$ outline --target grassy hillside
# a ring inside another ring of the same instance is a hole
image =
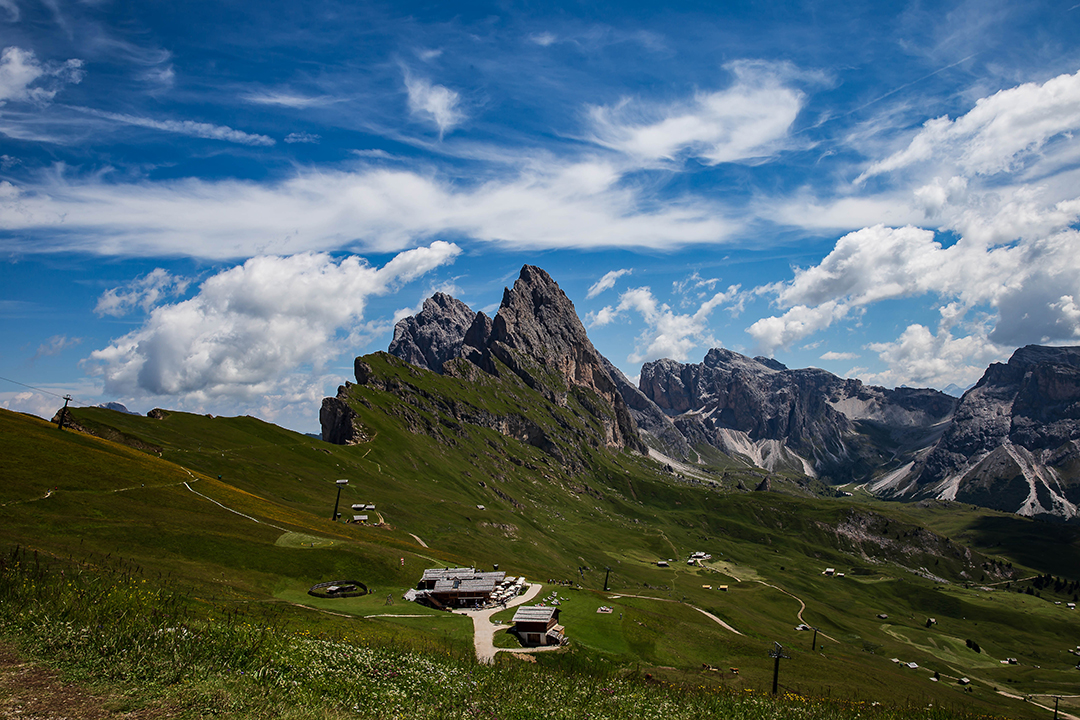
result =
[[[628,670],[664,681],[734,691],[769,689],[774,641],[783,643],[791,658],[781,662],[781,687],[805,695],[901,705],[933,705],[1018,717],[1042,717],[1044,712],[998,693],[1067,693],[1075,681],[1076,614],[1050,598],[1014,592],[1035,573],[1069,574],[1061,559],[1033,554],[1004,534],[995,541],[993,523],[1075,550],[1076,536],[1043,535],[1048,526],[967,508],[927,508],[812,496],[793,483],[792,494],[743,492],[754,473],[729,467],[681,478],[640,455],[594,447],[564,447],[575,461],[563,464],[534,446],[436,410],[448,398],[472,411],[531,413],[536,424],[549,422],[527,387],[494,394],[458,379],[421,372],[382,356],[368,359],[392,392],[375,386],[353,387],[351,398],[372,441],[351,447],[332,446],[251,418],[213,418],[173,412],[158,420],[91,408],[73,412],[80,425],[121,442],[92,438],[16,414],[0,413],[0,461],[6,481],[0,488],[0,542],[94,565],[122,557],[145,575],[188,586],[192,597],[215,606],[289,607],[292,619],[379,642],[424,643],[466,657],[472,645],[468,619],[430,611],[399,600],[425,567],[449,564],[499,565],[510,574],[555,584],[571,644],[569,652],[537,657],[539,669],[585,665]],[[375,591],[362,599],[318,600],[305,594],[313,583],[336,579],[359,579]],[[376,503],[377,527],[331,522],[338,478],[350,479],[340,498],[345,517],[352,503]],[[578,420],[570,399],[562,427],[547,428],[556,443],[570,443]],[[704,567],[686,565],[686,557],[698,549],[713,554]],[[820,628],[813,652],[813,633],[794,629],[801,622]],[[742,634],[733,633],[699,611],[709,612]],[[613,606],[612,614],[596,614],[599,605]],[[826,566],[846,576],[824,576]],[[724,672],[701,671],[704,663]]]

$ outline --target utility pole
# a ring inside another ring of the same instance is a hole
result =
[[[814,633],[812,644],[812,652],[816,650],[816,641],[819,629],[815,627],[813,627]]]
[[[338,510],[341,490],[343,486],[347,485],[349,481],[346,479],[336,479],[337,491],[337,497],[332,517],[332,521],[336,521],[339,515]]]
[[[1055,702],[1054,716],[1054,720],[1058,720],[1058,706],[1060,698],[1059,696],[1054,696]]]
[[[610,566],[605,566],[606,574],[605,576],[604,591],[609,591],[609,582],[608,582],[611,569]]]
[[[58,421],[58,429],[62,430],[65,418],[67,413],[68,403],[73,399],[71,395],[63,395],[63,399],[65,399],[65,406],[61,410],[59,414]]]
[[[774,668],[774,672],[772,688],[772,694],[776,696],[778,689],[778,674],[781,659],[790,659],[790,656],[784,654],[783,646],[779,643],[774,641],[774,649],[768,654],[775,659]]]

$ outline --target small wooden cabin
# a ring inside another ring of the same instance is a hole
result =
[[[523,606],[518,609],[514,616],[515,631],[523,643],[527,645],[559,645],[565,642],[564,628],[558,622],[559,608],[544,606]]]

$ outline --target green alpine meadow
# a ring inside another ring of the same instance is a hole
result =
[[[1072,695],[1077,679],[1079,533],[1076,527],[940,499],[906,503],[880,500],[856,485],[837,487],[787,469],[771,472],[704,447],[692,470],[656,460],[640,450],[603,443],[602,397],[579,385],[553,400],[544,389],[563,382],[555,371],[532,386],[495,356],[494,374],[464,367],[436,374],[383,352],[358,359],[364,384],[347,384],[338,397],[356,416],[350,421],[360,440],[351,445],[324,442],[250,417],[212,417],[157,409],[145,417],[98,408],[68,409],[63,425],[0,410],[0,638],[21,657],[107,698],[105,708],[139,717],[299,718],[1048,718],[1057,697]],[[403,600],[428,568],[497,569],[541,586],[535,601],[557,602],[567,643],[549,651],[526,653],[512,629],[513,607],[494,613],[493,658],[478,660],[469,616]],[[363,583],[365,594],[350,597],[314,597],[312,587],[332,581]],[[515,418],[525,434],[459,418]],[[366,522],[349,522],[354,504],[366,508]],[[1075,707],[1074,698],[1058,700],[1063,712]]]

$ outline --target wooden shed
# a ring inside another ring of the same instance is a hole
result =
[[[565,635],[564,628],[558,624],[559,608],[544,606],[523,606],[518,609],[514,616],[515,631],[523,643],[527,645],[559,645],[565,643]]]

